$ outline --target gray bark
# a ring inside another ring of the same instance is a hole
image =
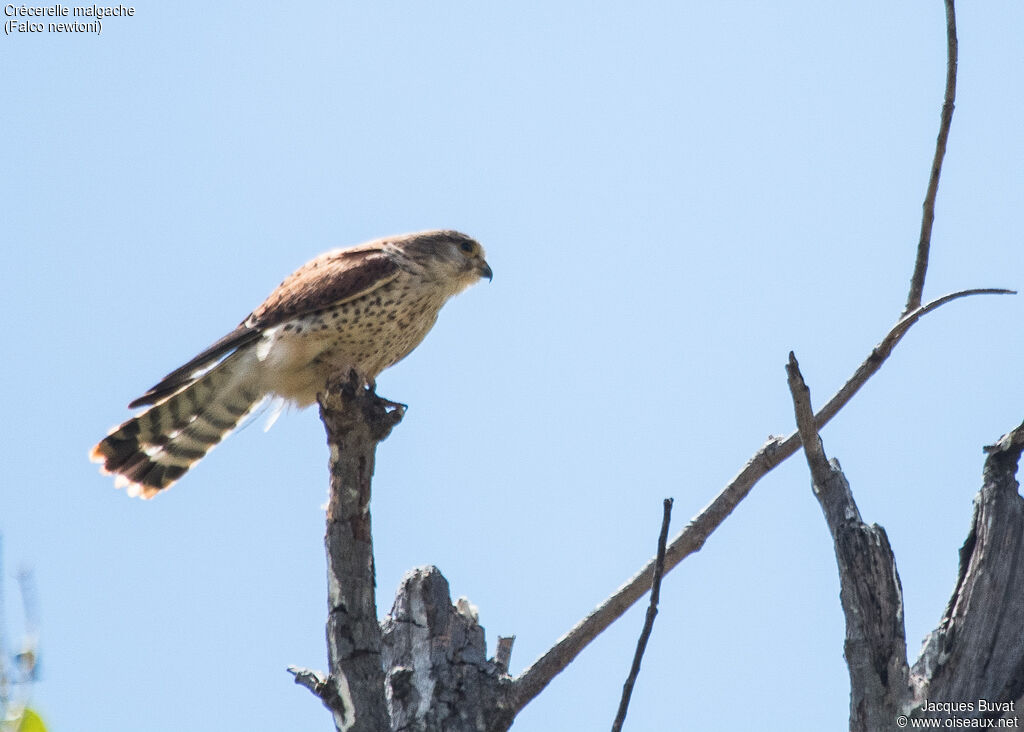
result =
[[[864,524],[849,485],[836,460],[828,461],[814,421],[809,392],[794,356],[791,352],[787,369],[799,433],[812,477],[813,492],[821,507],[832,536],[840,580],[840,599],[846,619],[846,636],[844,651],[851,682],[850,731],[873,732],[892,728],[898,715],[903,711],[909,692],[903,613],[902,590],[893,554],[883,527]]]
[[[381,636],[377,616],[375,592],[375,575],[370,512],[371,483],[376,447],[402,418],[404,408],[382,399],[361,385],[353,372],[347,381],[333,380],[320,398],[321,416],[326,428],[330,453],[330,492],[327,508],[325,541],[328,581],[328,619],[326,628],[329,670],[328,678],[312,687],[332,712],[337,730],[348,732],[377,732],[390,729],[384,694],[384,672],[381,657]]]
[[[976,496],[971,530],[961,550],[958,580],[939,627],[929,635],[912,670],[907,663],[901,586],[893,554],[883,527],[863,523],[849,485],[836,460],[828,461],[814,423],[807,389],[792,353],[787,368],[800,433],[812,478],[812,486],[832,535],[840,578],[841,600],[847,627],[845,653],[851,680],[850,731],[863,732],[903,728],[908,717],[937,720],[941,726],[965,724],[966,720],[1005,717],[1018,720],[1020,701],[1024,694],[1024,506],[1015,477],[1024,443],[1024,423],[987,449],[982,488]]]
[[[383,623],[378,623],[370,511],[371,485],[376,447],[401,419],[405,408],[381,398],[360,384],[353,373],[347,380],[333,380],[320,398],[321,417],[326,427],[330,452],[330,484],[325,541],[328,576],[328,674],[301,668],[290,668],[297,682],[314,692],[331,712],[338,732],[422,731],[443,729],[447,732],[499,732],[509,728],[515,715],[510,699],[511,678],[507,674],[508,642],[502,663],[487,660],[484,633],[469,602],[452,605],[446,581],[434,567],[416,569],[405,576],[391,612]]]
[[[914,666],[912,679],[915,685],[915,707],[920,711],[926,699],[934,702],[955,701],[972,702],[980,708],[979,700],[1001,704],[1014,701],[1013,710],[974,709],[973,717],[1018,717],[1017,701],[1024,695],[1024,499],[1019,495],[1016,475],[1024,441],[1023,423],[987,449],[982,488],[975,498],[971,528],[960,553],[960,564],[957,583],[938,627],[926,638],[921,654]]]
[[[391,612],[383,623],[383,659],[387,675],[387,696],[393,730],[424,732],[439,730],[458,732],[507,730],[515,715],[509,699],[512,680],[497,662],[487,659],[484,629],[478,624],[475,611],[463,600],[457,607],[452,604],[447,581],[435,566],[411,570],[403,579]]]

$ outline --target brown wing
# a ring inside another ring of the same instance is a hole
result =
[[[236,329],[166,376],[143,395],[129,403],[130,408],[153,404],[175,393],[192,382],[202,373],[230,353],[258,339],[265,330],[293,318],[308,314],[360,297],[394,280],[399,275],[399,268],[377,244],[369,244],[349,249],[328,252],[312,260],[284,280],[257,309],[252,312]]]
[[[375,243],[326,253],[312,260],[284,280],[271,294],[242,324],[251,328],[266,329],[293,318],[308,314],[358,298],[394,280],[400,272],[398,265],[380,248],[380,244]]]

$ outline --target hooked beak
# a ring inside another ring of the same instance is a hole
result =
[[[490,282],[493,277],[493,273],[490,267],[485,260],[481,260],[477,270],[481,278],[486,277]]]

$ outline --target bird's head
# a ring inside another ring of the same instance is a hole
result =
[[[484,249],[476,240],[460,232],[449,230],[432,230],[396,237],[389,240],[385,248],[402,259],[404,265],[426,277],[446,285],[453,296],[484,277],[491,281],[493,273],[485,258]]]

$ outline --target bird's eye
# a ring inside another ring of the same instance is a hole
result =
[[[469,241],[461,243],[460,247],[463,252],[469,253],[473,253],[474,249],[473,244]]]

